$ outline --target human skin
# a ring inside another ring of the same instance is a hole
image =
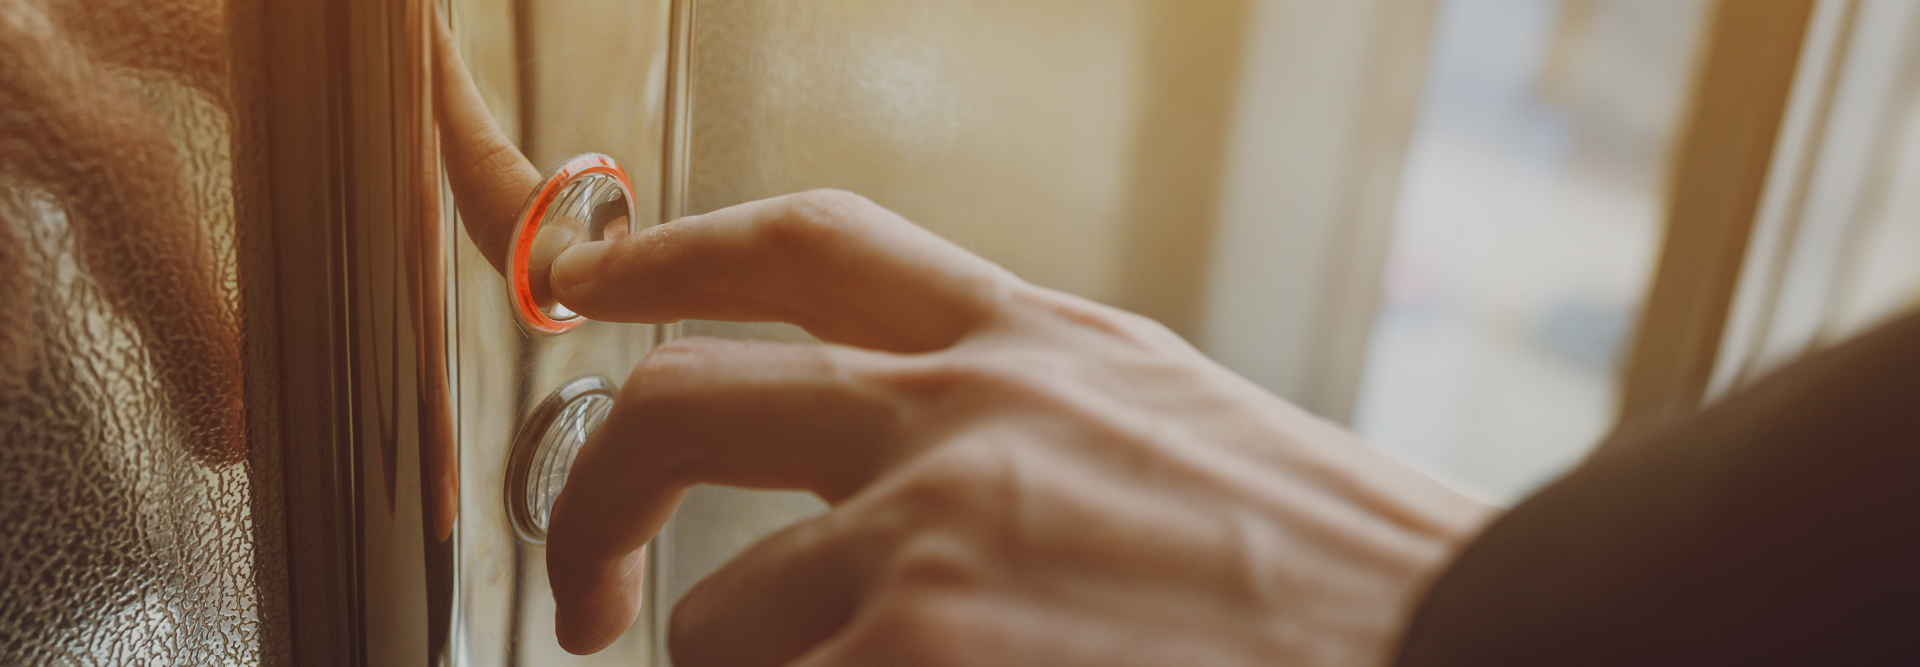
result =
[[[689,339],[662,344],[632,371],[603,426],[584,445],[550,519],[547,558],[560,645],[578,654],[599,651],[631,625],[642,605],[643,547],[696,483],[812,491],[833,508],[755,545],[690,590],[671,617],[669,649],[677,666],[892,664],[941,665],[1374,665],[1390,661],[1402,627],[1426,584],[1493,511],[1226,370],[1151,320],[1026,282],[852,193],[822,190],[752,202],[573,247],[555,261],[550,286],[568,308],[603,321],[662,323],[690,319],[788,322],[811,332],[822,344]],[[442,127],[452,185],[470,233],[493,258],[537,173],[493,125],[451,50],[444,50]]]
[[[690,318],[790,322],[826,341],[821,345],[694,339],[663,345],[634,370],[603,427],[585,444],[549,526],[549,574],[559,606],[559,641],[575,652],[595,651],[615,639],[640,609],[640,547],[660,528],[685,490],[696,483],[809,490],[833,505],[832,511],[768,538],[692,589],[673,613],[669,647],[678,665],[868,664],[1065,665],[1190,664],[1369,665],[1388,661],[1405,618],[1429,580],[1491,511],[1224,369],[1151,320],[1021,281],[854,194],[817,191],[736,206],[568,251],[556,262],[552,286],[566,305],[595,319],[660,323]]]
[[[1502,516],[1381,455],[1350,434],[1236,378],[1151,321],[1027,283],[852,194],[820,191],[748,203],[566,251],[555,264],[552,288],[567,306],[596,319],[661,323],[686,318],[794,322],[826,344],[691,340],[665,344],[633,371],[611,417],[586,445],[551,520],[548,558],[561,645],[578,653],[604,648],[639,609],[641,550],[692,483],[812,490],[833,510],[764,540],[691,590],[671,618],[669,649],[678,665],[994,664],[1216,664],[1585,665],[1916,664],[1914,599],[1920,599],[1920,484],[1920,312],[1802,361],[1675,423],[1615,438],[1579,467]],[[486,250],[538,176],[472,100],[452,177],[469,230]]]

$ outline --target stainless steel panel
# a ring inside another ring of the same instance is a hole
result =
[[[453,238],[444,212],[432,112],[432,5],[417,0],[386,3],[263,2],[253,8],[264,16],[262,102],[254,117],[268,144],[265,192],[272,208],[262,262],[272,270],[257,280],[277,316],[271,338],[280,374],[277,434],[286,456],[292,647],[302,664],[431,664],[448,662],[452,632],[454,495],[457,478],[448,356],[447,255]]]
[[[553,600],[546,583],[545,548],[518,538],[504,502],[510,447],[517,429],[539,401],[576,379],[595,375],[621,380],[655,343],[654,326],[588,322],[558,336],[529,335],[515,324],[503,278],[465,235],[460,235],[452,262],[459,449],[458,594],[453,655],[461,665],[655,664],[654,614],[643,614],[632,631],[602,653],[584,657],[565,654],[553,638]],[[540,169],[551,169],[569,156],[591,151],[609,154],[625,168],[635,194],[636,228],[661,220],[671,5],[664,0],[519,3],[459,0],[449,8],[453,29],[490,111]]]

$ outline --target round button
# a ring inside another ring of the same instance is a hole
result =
[[[610,157],[597,153],[585,153],[567,160],[532,193],[517,220],[508,261],[509,288],[516,320],[526,329],[543,334],[564,333],[585,321],[556,300],[547,285],[552,263],[566,249],[576,244],[623,234],[635,218],[635,199],[626,172]]]
[[[589,435],[603,422],[613,404],[615,392],[613,385],[600,377],[586,377],[571,382],[547,397],[530,414],[517,435],[510,455],[507,473],[505,499],[516,533],[528,543],[544,545],[551,511],[581,446]]]

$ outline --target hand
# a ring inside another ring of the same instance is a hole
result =
[[[1027,283],[852,194],[819,191],[750,203],[567,250],[555,264],[551,287],[567,306],[593,319],[660,323],[690,318],[794,322],[827,345],[693,339],[663,344],[633,371],[606,422],[585,445],[550,520],[548,560],[561,645],[577,654],[600,650],[631,624],[641,604],[642,549],[694,483],[811,490],[834,509],[766,539],[693,588],[674,611],[669,648],[677,665],[912,665],[1383,664],[1424,585],[1492,511],[1382,454],[1337,426],[1309,415],[1225,370],[1150,320]]]

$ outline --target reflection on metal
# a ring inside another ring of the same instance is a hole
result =
[[[546,234],[551,228],[592,239],[596,225],[607,225],[606,234],[620,234],[617,212],[628,216],[628,229],[640,229],[658,222],[661,185],[670,4],[665,0],[550,0],[510,4],[493,0],[456,0],[447,7],[455,39],[490,112],[537,166],[564,165],[542,191],[550,194],[549,213],[532,215],[534,229],[513,246],[527,270],[509,269],[507,281],[464,235],[455,238],[451,265],[455,410],[458,435],[460,517],[454,539],[456,594],[449,664],[481,666],[516,665],[657,664],[656,612],[645,609],[632,630],[598,655],[573,657],[558,647],[553,630],[554,607],[546,576],[545,547],[522,537],[526,526],[503,501],[528,475],[508,472],[516,434],[539,430],[537,424],[550,418],[538,404],[584,377],[623,377],[654,346],[654,326],[592,321],[572,316],[534,288],[545,286],[543,266],[574,240]],[[546,335],[517,303],[530,303],[541,318],[565,325],[566,336]]]
[[[258,192],[245,191],[263,227],[242,238],[241,265],[261,269],[252,281],[242,281],[250,337],[273,342],[253,349],[281,379],[263,387],[275,410],[256,427],[284,457],[290,608],[288,644],[301,665],[562,665],[601,662],[653,664],[653,613],[642,618],[639,630],[592,659],[566,655],[554,640],[543,548],[520,540],[502,498],[513,433],[537,401],[579,377],[624,375],[654,344],[653,326],[577,321],[567,337],[529,336],[516,323],[508,282],[481,256],[444,200],[433,104],[433,2],[249,1],[236,13],[260,17],[260,101],[241,120],[260,136],[266,170]],[[582,232],[620,217],[592,213],[614,199],[635,228],[657,223],[656,211],[635,205],[657,193],[664,89],[660,78],[605,76],[607,69],[665,72],[667,2],[622,2],[586,12],[568,1],[530,8],[542,24],[575,37],[597,30],[620,33],[621,41],[530,42],[536,53],[507,55],[508,68],[525,61],[597,72],[593,90],[571,91],[567,78],[553,77],[542,90],[563,109],[594,108],[585,94],[620,101],[621,137],[543,135],[539,144],[570,152],[606,150],[607,180],[591,179],[569,213]],[[499,53],[501,43],[487,43],[481,2],[447,6],[447,19],[467,52]],[[488,78],[487,57],[472,57],[483,90],[515,90],[513,76]],[[569,127],[535,104],[525,127]],[[612,158],[625,162],[633,180],[618,179]]]
[[[611,383],[601,377],[587,377],[569,383],[542,401],[524,421],[514,443],[507,469],[504,500],[518,536],[532,545],[544,544],[550,512],[581,446],[589,435],[603,422],[612,405],[616,390]]]
[[[347,10],[348,78],[382,85],[353,85],[347,105],[349,216],[345,222],[344,275],[346,333],[354,343],[344,369],[354,411],[347,430],[353,435],[356,476],[379,484],[358,483],[357,517],[365,660],[372,665],[447,661],[454,594],[453,533],[460,506],[447,347],[446,278],[449,231],[444,209],[432,107],[432,5],[417,1],[382,5],[355,3]]]
[[[299,664],[457,664],[457,554],[462,480],[454,409],[456,368],[448,283],[455,238],[444,202],[433,110],[431,46],[434,6],[422,0],[383,3],[255,0],[239,11],[262,18],[260,98],[247,118],[263,136],[265,184],[248,195],[268,212],[243,250],[262,270],[242,287],[267,293],[247,297],[268,337],[259,354],[279,367],[276,412],[260,429],[284,454],[292,647]]]
[[[585,321],[554,298],[547,283],[553,261],[571,245],[622,235],[635,216],[635,198],[627,174],[611,157],[598,153],[585,153],[567,160],[534,191],[517,219],[507,267],[516,320],[534,333],[555,334],[567,332]]]

